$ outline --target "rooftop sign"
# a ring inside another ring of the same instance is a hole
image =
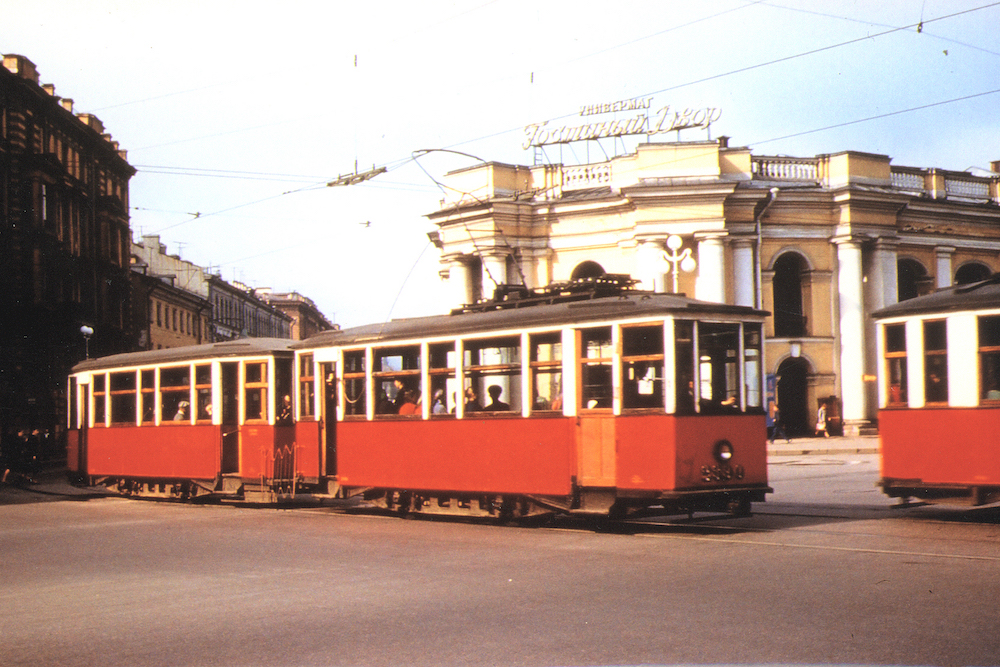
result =
[[[547,121],[526,126],[523,149],[547,145],[569,143],[580,141],[638,135],[648,136],[698,127],[707,128],[721,116],[721,109],[715,107],[672,109],[670,105],[664,106],[651,117],[648,111],[651,107],[653,97],[646,97],[599,104],[581,106],[579,116],[584,117],[630,111],[638,112],[626,117],[580,124],[549,127]]]

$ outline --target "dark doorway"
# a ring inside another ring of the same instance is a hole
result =
[[[337,475],[337,450],[336,445],[337,409],[337,402],[335,366],[333,363],[322,363],[321,367],[322,387],[323,394],[322,419],[325,448],[325,475]]]
[[[221,473],[239,473],[239,397],[238,372],[239,362],[223,362],[221,366],[222,384],[222,413],[221,418],[222,446]]]
[[[777,373],[777,399],[786,432],[789,436],[804,436],[812,433],[811,422],[811,416],[808,403],[808,378],[809,366],[807,360],[800,358],[790,357],[779,365]]]
[[[926,270],[921,263],[916,260],[907,258],[897,261],[897,278],[898,300],[902,302],[930,292],[930,282]]]

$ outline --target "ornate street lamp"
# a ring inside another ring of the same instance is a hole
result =
[[[91,327],[83,324],[80,328],[80,332],[84,338],[85,342],[85,359],[89,359],[89,339],[93,334],[95,330]]]
[[[672,235],[667,238],[666,244],[670,251],[669,253],[664,250],[663,257],[671,266],[671,271],[673,275],[673,293],[678,293],[678,274],[680,270],[690,274],[696,268],[697,263],[692,256],[692,252],[690,248],[686,248],[682,251],[679,251],[683,244],[683,240],[680,236]]]

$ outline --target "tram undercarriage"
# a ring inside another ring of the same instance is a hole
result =
[[[925,483],[917,479],[890,479],[884,478],[878,483],[885,494],[900,501],[899,506],[904,506],[915,503],[930,504],[959,504],[973,507],[992,504],[1000,502],[1000,487],[984,485],[942,484]]]

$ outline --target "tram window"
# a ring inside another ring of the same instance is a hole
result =
[[[694,344],[694,323],[690,321],[675,321],[675,356],[676,378],[676,414],[695,414],[695,389],[694,385],[695,373]]]
[[[190,382],[190,369],[187,365],[182,367],[164,368],[160,370],[161,408],[161,420],[185,421],[189,418]]]
[[[663,326],[659,324],[652,326],[638,326],[622,327],[622,408],[663,408],[663,367],[664,363],[663,344]]]
[[[383,415],[390,414],[417,414],[419,402],[420,359],[419,346],[403,346],[401,347],[375,349],[373,360],[373,376],[375,380],[376,402],[375,400],[376,414]]]
[[[739,398],[740,391],[738,354],[739,350],[739,324],[728,324],[699,323],[698,330],[699,368],[699,395],[701,412],[716,412],[740,409]]]
[[[212,387],[211,366],[207,364],[204,364],[195,366],[195,386],[197,406],[197,420],[210,421],[212,417]]]
[[[314,359],[313,354],[305,354],[299,357],[299,407],[301,418],[313,417],[315,413],[315,382]]]
[[[151,369],[140,371],[140,390],[141,412],[141,423],[152,423],[155,418],[155,370]]]
[[[888,383],[888,405],[904,405],[908,404],[907,383],[907,372],[905,324],[893,324],[884,326],[885,350],[885,360],[886,376]]]
[[[580,330],[580,334],[581,406],[585,409],[603,409],[612,407],[612,359],[613,353],[612,330],[609,326]]]
[[[455,380],[455,343],[441,343],[429,345],[429,367],[431,398],[431,415],[445,415],[452,414],[455,409],[455,399],[458,386]]]
[[[466,387],[471,387],[475,392],[478,406],[470,406],[467,401],[466,411],[513,412],[521,412],[521,350],[519,337],[503,337],[493,339],[466,341],[464,354],[466,379]]]
[[[925,373],[925,399],[927,403],[948,403],[948,368],[946,323],[943,319],[923,322],[924,339]]]
[[[244,385],[245,407],[245,421],[260,420],[268,419],[267,410],[268,391],[267,382],[267,361],[247,361],[245,365],[245,381]]]
[[[111,422],[115,424],[135,424],[136,418],[136,371],[116,372],[110,374],[110,386]]]
[[[1000,402],[1000,316],[978,317],[978,343],[980,362],[980,400],[991,402]]]
[[[277,420],[285,426],[293,422],[294,416],[292,404],[293,358],[274,358],[275,389],[272,393],[275,404],[275,412]]]
[[[98,374],[93,376],[93,394],[94,416],[94,424],[102,426],[105,425],[106,391],[105,374]]]
[[[78,389],[77,376],[70,376],[69,380],[68,399],[68,429],[75,430],[80,427],[77,410],[78,400],[77,391]]]
[[[363,350],[344,352],[344,367],[343,372],[345,407],[345,416],[366,416],[366,396],[365,352]]]
[[[562,411],[562,345],[561,334],[557,332],[541,334],[534,334],[529,337],[530,353],[531,382],[533,394],[533,411]]]
[[[760,325],[744,323],[744,380],[746,387],[746,408],[756,407],[758,408],[763,406],[761,391],[762,345],[762,335]]]

